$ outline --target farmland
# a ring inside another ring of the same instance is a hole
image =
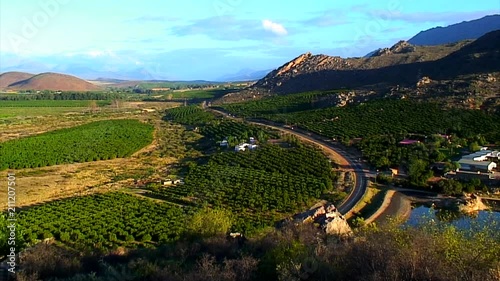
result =
[[[136,247],[142,244],[164,243],[177,240],[184,229],[182,220],[190,212],[190,208],[180,208],[170,204],[162,203],[155,203],[149,200],[118,192],[99,194],[73,198],[49,203],[31,208],[25,211],[21,211],[18,216],[18,222],[23,232],[22,236],[26,244],[49,238],[54,238],[77,249],[84,250],[88,249],[99,250],[107,248],[115,248],[119,246]]]
[[[174,122],[186,125],[201,125],[206,124],[216,119],[211,113],[207,112],[200,108],[196,106],[189,106],[187,107],[179,107],[171,109],[166,112],[165,119],[168,120],[174,121]]]
[[[152,141],[152,127],[134,120],[114,120],[110,121],[100,121],[72,128],[58,130],[49,132],[36,136],[3,142],[0,147],[0,157],[2,165],[0,169],[12,169],[29,168],[49,166],[68,163],[104,160],[129,156],[134,152],[148,144]]]
[[[332,170],[332,166],[321,153],[309,147],[297,147],[283,148],[273,145],[267,145],[255,151],[242,153],[228,152],[220,152],[210,157],[207,164],[199,165],[192,165],[185,179],[185,184],[172,187],[154,189],[153,194],[158,195],[168,201],[180,204],[195,205],[208,205],[231,210],[237,220],[233,225],[233,230],[248,233],[254,232],[265,226],[273,226],[278,220],[282,219],[315,203],[328,194],[336,193],[333,183],[336,177]]]
[[[88,100],[6,100],[0,102],[0,108],[24,107],[31,107],[29,108],[38,107],[87,107],[93,102]],[[104,106],[112,103],[109,101],[100,101],[95,102],[97,106]]]
[[[359,105],[344,107],[332,107],[316,109],[310,108],[315,104],[314,99],[319,94],[299,94],[285,97],[279,97],[239,104],[232,104],[223,107],[227,110],[239,116],[266,118],[283,123],[293,124],[325,136],[346,141],[354,138],[385,134],[398,134],[413,133],[430,134],[437,133],[456,134],[462,137],[470,137],[481,134],[490,139],[498,139],[498,132],[500,132],[500,117],[475,110],[443,109],[439,104],[398,100],[382,100]]]
[[[24,236],[27,242],[53,237],[58,241],[78,249],[111,249],[119,246],[128,247],[154,245],[176,240],[184,230],[181,223],[186,215],[206,206],[228,210],[233,216],[231,230],[251,234],[273,225],[282,219],[336,193],[333,183],[336,177],[328,160],[316,149],[296,143],[283,146],[264,144],[269,137],[278,137],[276,133],[256,126],[223,119],[194,106],[168,109],[165,119],[174,119],[188,127],[206,124],[199,129],[200,136],[178,125],[159,120],[153,122],[156,128],[155,145],[140,155],[121,163],[130,166],[138,161],[143,162],[139,169],[120,171],[113,163],[99,160],[128,155],[133,151],[151,142],[152,126],[133,120],[111,120],[95,122],[2,143],[2,149],[11,153],[1,157],[16,157],[18,148],[24,151],[36,151],[35,149],[22,147],[43,145],[54,148],[51,153],[55,160],[61,155],[73,155],[77,161],[98,160],[96,164],[88,163],[70,164],[76,169],[89,171],[100,166],[93,176],[101,178],[101,184],[94,180],[86,182],[96,187],[90,195],[61,199],[28,209],[20,213]],[[227,136],[232,142],[248,140],[249,136],[255,136],[261,147],[254,152],[236,153],[222,148],[203,156],[194,149],[200,140],[210,147],[218,147],[217,141]],[[57,167],[25,169],[16,172],[20,179],[19,184],[24,185],[25,178],[33,177],[42,179],[61,170]],[[158,175],[165,170],[183,176],[186,184],[167,187],[158,186]],[[156,158],[189,157],[190,161],[176,169],[150,163]],[[37,167],[45,162],[35,163],[34,159],[50,159],[49,155],[39,153],[24,157],[27,165]],[[131,179],[137,182],[145,182],[146,194],[130,187],[135,186]],[[17,158],[8,165],[20,165],[22,158]],[[121,190],[135,195],[112,192],[120,190],[119,186],[129,187]],[[61,175],[72,180],[75,176],[72,172]],[[80,194],[90,194],[80,189],[74,189]],[[72,145],[74,139],[78,139],[78,147]],[[50,195],[52,186],[43,192]],[[60,219],[54,219],[54,214],[60,214]],[[46,218],[40,218],[41,214],[46,214]],[[118,151],[121,147],[129,150]],[[140,215],[137,210],[145,210]],[[91,136],[91,141],[84,136]],[[98,220],[98,224],[91,223]]]

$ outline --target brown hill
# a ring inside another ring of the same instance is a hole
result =
[[[9,85],[8,89],[19,90],[41,90],[64,91],[92,91],[101,90],[101,88],[91,83],[76,77],[64,74],[52,73],[42,73],[25,80],[19,81],[15,83]]]
[[[0,75],[0,90],[5,89],[10,85],[17,82],[28,79],[34,76],[34,74],[27,73],[23,72],[6,72],[1,74]]]

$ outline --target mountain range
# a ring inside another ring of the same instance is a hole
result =
[[[220,102],[234,102],[263,97],[268,95],[287,94],[310,91],[342,89],[350,93],[348,98],[359,102],[375,97],[388,96],[436,99],[440,98],[455,99],[467,107],[475,107],[486,104],[495,105],[500,104],[500,30],[488,33],[476,40],[467,40],[449,44],[433,46],[417,46],[405,41],[400,41],[390,48],[381,49],[368,58],[351,58],[347,59],[319,54],[306,53],[301,55],[273,71],[250,87],[239,93],[224,97]]]
[[[66,55],[36,58],[24,57],[19,57],[14,54],[3,53],[0,68],[2,72],[14,71],[32,73],[54,72],[72,75],[85,79],[93,80],[99,78],[129,80],[176,80],[187,73],[178,73],[169,66],[167,62],[172,60],[165,54],[154,57],[138,57],[136,62],[127,63],[126,54],[119,60],[113,57],[94,57],[83,54],[66,56]],[[491,15],[472,21],[459,23],[445,27],[438,27],[420,32],[407,42],[413,45],[438,45],[446,43],[451,43],[468,39],[473,40],[489,32],[500,28],[500,15]],[[253,69],[244,68],[238,71],[217,77],[212,77],[212,81],[254,81],[262,78],[272,70],[260,68]],[[189,75],[200,77],[207,67],[201,66],[192,69]],[[148,61],[154,61],[153,65]],[[328,46],[331,48],[336,46]],[[141,61],[145,61],[144,65]]]
[[[439,45],[461,41],[469,39],[476,39],[489,32],[500,29],[500,15],[490,15],[482,18],[470,21],[466,21],[445,27],[436,27],[419,33],[407,41],[409,43],[415,45]]]

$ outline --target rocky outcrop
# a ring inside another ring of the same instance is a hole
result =
[[[352,230],[347,222],[345,218],[337,209],[332,203],[328,203],[324,205],[305,212],[300,214],[296,215],[295,220],[304,223],[315,223],[319,224],[322,229],[329,235],[344,236],[352,234]]]
[[[462,212],[467,213],[471,213],[483,210],[486,210],[490,208],[484,204],[479,196],[472,194],[470,196],[466,196],[465,199],[465,203],[460,205],[459,206],[459,210]]]
[[[412,45],[407,42],[402,40],[403,41],[400,41],[390,48],[383,48],[378,50],[373,53],[372,57],[383,56],[385,56],[393,54],[402,54],[414,52],[416,49],[416,47]]]
[[[303,62],[312,57],[312,55],[309,51],[308,53],[303,54],[286,64],[278,69],[277,76],[281,75],[297,67]]]
[[[419,87],[424,87],[424,86],[432,83],[432,80],[428,77],[423,77],[417,82],[416,86]]]

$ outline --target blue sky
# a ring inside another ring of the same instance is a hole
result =
[[[420,31],[437,26],[443,26],[492,14],[500,14],[500,0],[469,1],[459,0],[403,0],[361,1],[315,0],[305,1],[287,0],[184,0],[180,1],[164,0],[137,1],[133,0],[112,1],[92,0],[17,0],[0,2],[0,71],[19,69],[37,72],[48,70],[76,74],[84,77],[113,75],[117,77],[141,76],[157,79],[204,79],[211,80],[245,69],[263,70],[275,68],[304,52],[320,53],[345,57],[361,56],[377,48],[391,46],[399,40],[407,40]]]

